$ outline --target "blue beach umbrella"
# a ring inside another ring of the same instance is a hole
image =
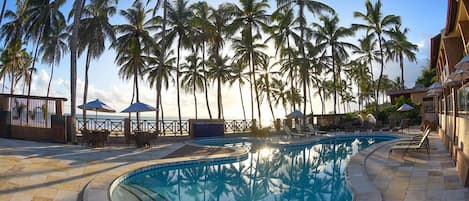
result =
[[[112,113],[116,112],[116,111],[104,103],[99,100],[100,99],[96,99],[96,100],[83,104],[77,107],[80,109],[85,110],[95,111],[96,113],[96,119],[97,117],[97,112],[105,112]]]
[[[289,118],[301,118],[305,115],[303,113],[297,110],[296,110],[292,112],[285,117]]]
[[[140,112],[155,111],[156,111],[156,108],[153,107],[144,103],[139,102],[135,102],[137,103],[132,104],[127,108],[122,111],[122,113]]]
[[[140,112],[155,111],[157,111],[157,109],[151,106],[144,103],[138,102],[132,104],[131,105],[122,111],[120,112],[125,113],[129,113],[136,112],[138,116],[139,111]],[[139,129],[139,119],[137,115],[137,129]]]

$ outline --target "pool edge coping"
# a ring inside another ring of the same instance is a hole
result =
[[[193,156],[170,158],[162,158],[149,161],[141,161],[134,164],[121,166],[115,170],[106,172],[92,179],[86,187],[82,189],[83,191],[83,199],[79,201],[95,201],[93,200],[111,201],[112,188],[116,181],[127,175],[128,175],[141,169],[153,167],[161,165],[172,165],[183,164],[230,159],[235,160],[248,154],[247,150],[242,148],[227,147],[225,148],[234,150],[234,152],[228,153],[203,156]],[[346,137],[354,137],[372,135],[392,136],[400,138],[398,134],[391,133],[373,133],[351,134],[329,134],[297,143],[292,143],[282,144],[280,145],[288,147],[293,146],[303,146],[320,142],[329,138]],[[351,189],[348,182],[349,180],[347,172],[349,165],[347,165],[346,172],[346,178],[347,186],[352,193],[352,196],[355,197],[355,191]],[[185,144],[203,147],[211,147],[204,145],[196,144],[193,140],[184,142]],[[370,149],[368,148],[357,153],[355,156],[359,155],[360,153]],[[377,145],[385,143],[385,142],[377,144]]]
[[[400,136],[399,138],[379,143],[363,150],[351,157],[346,167],[345,174],[346,181],[348,189],[352,192],[352,200],[354,201],[358,200],[362,201],[383,201],[382,196],[380,191],[374,183],[370,180],[368,176],[366,164],[367,160],[373,153],[382,148],[388,145],[393,144],[401,140],[407,136]]]

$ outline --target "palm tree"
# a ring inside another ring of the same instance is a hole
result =
[[[403,89],[405,88],[404,81],[404,61],[405,57],[412,62],[416,62],[416,51],[418,51],[418,46],[408,41],[407,36],[406,36],[410,29],[406,28],[402,30],[400,25],[395,25],[395,27],[388,32],[391,38],[391,39],[386,42],[386,48],[388,52],[388,56],[387,60],[391,60],[398,61],[400,65],[401,75],[401,80],[400,84],[401,84],[400,88]]]
[[[286,115],[288,114],[287,109],[287,105],[289,102],[289,98],[288,90],[286,86],[288,85],[288,82],[284,82],[281,78],[273,78],[272,81],[272,95],[274,100],[274,104],[277,108],[280,103],[284,109]]]
[[[257,43],[251,43],[251,40],[246,40],[246,36],[241,38],[233,38],[233,48],[235,52],[234,57],[238,62],[242,62],[248,65],[253,62],[259,65],[268,56],[261,50],[267,47],[265,44]],[[257,88],[257,82],[254,81],[256,71],[252,72],[252,69],[250,69],[248,74],[249,76],[251,92],[251,116],[254,120],[254,102],[253,87]],[[259,99],[258,89],[255,89],[256,100]],[[260,122],[261,118],[260,112],[258,115]],[[256,35],[255,37],[260,39],[260,35]],[[260,106],[258,103],[258,110],[259,112]],[[255,70],[257,66],[256,64],[254,69]],[[245,34],[245,32],[242,33]]]
[[[193,20],[194,30],[197,34],[194,34],[197,42],[197,45],[201,47],[202,57],[202,69],[204,73],[204,84],[205,100],[210,120],[212,116],[209,103],[208,94],[208,84],[206,77],[207,77],[206,72],[206,47],[209,37],[209,21],[210,9],[207,2],[202,2],[195,3],[192,7],[194,10],[194,16]]]
[[[301,40],[300,38],[293,29],[296,24],[297,26],[297,21],[294,20],[294,16],[293,9],[289,8],[285,8],[274,12],[271,17],[272,22],[273,21],[277,23],[269,28],[271,36],[265,41],[274,40],[276,50],[276,54],[280,54],[280,58],[284,61],[281,66],[280,71],[287,74],[290,81],[290,88],[294,89],[296,85],[295,78],[297,74],[297,67],[292,65],[292,59],[295,55],[290,43],[291,37],[297,41]],[[293,104],[293,110],[296,110],[296,104]]]
[[[2,53],[1,57],[2,61],[3,69],[9,73],[10,81],[10,94],[13,95],[16,84],[23,78],[27,84],[28,80],[28,69],[31,63],[31,56],[27,53],[26,49],[22,47],[21,41],[17,40],[12,40],[8,45]]]
[[[176,58],[172,56],[174,51],[170,50],[171,51],[161,50],[164,45],[156,46],[153,50],[152,56],[149,63],[149,66],[144,73],[147,75],[147,80],[149,81],[150,87],[155,86],[156,88],[158,82],[163,85],[166,90],[169,88],[169,84],[170,80],[174,85],[175,80],[172,74],[175,70],[175,66]],[[158,100],[159,111],[157,111],[157,115],[161,110],[161,120],[164,120],[164,115],[163,110],[162,99],[161,96]],[[162,60],[164,64],[160,65],[160,63]],[[158,80],[158,75],[160,76]],[[160,71],[160,74],[157,73]],[[159,115],[158,118],[159,120]]]
[[[245,63],[241,61],[237,61],[239,62],[234,62],[232,65],[232,76],[230,80],[230,85],[232,85],[236,82],[238,82],[238,86],[240,95],[242,109],[243,113],[244,121],[246,121],[246,114],[244,104],[242,89],[242,87],[246,82],[247,81],[249,76],[244,72],[247,66],[246,63]]]
[[[227,64],[229,59],[229,57],[225,56],[223,58],[217,55],[212,55],[207,63],[209,67],[208,73],[207,74],[210,79],[217,83],[217,96],[218,114],[218,118],[220,119],[224,118],[223,111],[222,96],[222,92],[221,90],[222,84],[228,82],[230,79],[231,68],[232,67]]]
[[[364,97],[368,96],[367,95],[367,87],[368,89],[372,88],[371,85],[370,80],[372,80],[370,74],[371,74],[367,66],[366,65],[367,62],[365,62],[360,59],[356,59],[347,64],[346,72],[348,75],[351,81],[355,82],[357,87],[358,92],[357,93],[358,104],[358,108],[360,111],[363,104]]]
[[[259,97],[258,87],[256,81],[255,73],[257,64],[255,56],[255,52],[254,45],[256,41],[261,38],[260,33],[261,29],[266,29],[267,25],[269,21],[269,16],[266,12],[266,9],[270,7],[266,0],[240,0],[240,8],[235,4],[230,4],[230,7],[233,11],[236,17],[231,25],[233,30],[241,30],[242,41],[243,40],[248,43],[247,47],[248,59],[248,64],[250,67],[251,74],[254,85],[255,94],[256,98],[258,115],[259,119],[259,126],[262,127],[261,120],[260,102]],[[253,107],[252,108],[252,112],[254,112]],[[252,33],[255,31],[257,33]]]
[[[29,98],[31,91],[32,75],[35,70],[36,60],[39,48],[42,44],[44,36],[49,35],[49,32],[52,32],[60,23],[64,24],[65,18],[61,11],[60,12],[60,7],[65,4],[65,0],[57,0],[53,1],[47,0],[29,0],[28,3],[28,9],[26,13],[27,17],[26,24],[26,39],[32,39],[35,45],[32,66],[29,73],[28,96]],[[29,113],[29,99],[28,97],[26,107]],[[26,122],[30,121],[27,115]]]
[[[294,21],[298,21],[299,26],[297,28],[300,32],[299,48],[299,52],[303,61],[300,64],[300,77],[302,78],[303,90],[303,113],[306,114],[306,109],[307,100],[306,99],[308,74],[308,66],[306,61],[306,57],[305,46],[307,30],[306,25],[307,23],[305,15],[305,10],[304,12],[305,6],[312,14],[318,14],[323,12],[336,13],[332,8],[325,4],[317,1],[311,0],[277,0],[277,4],[279,5],[279,9],[288,8],[292,8],[297,5],[298,11],[297,17]],[[306,115],[305,116],[302,121],[306,122]]]
[[[201,67],[203,62],[199,62],[200,58],[195,54],[192,54],[188,56],[187,55],[186,59],[188,63],[182,65],[181,74],[182,74],[181,87],[188,91],[192,91],[194,100],[195,114],[195,118],[198,119],[197,106],[197,98],[196,94],[197,90],[203,90],[204,88],[204,79],[205,81],[204,75],[205,73]]]
[[[179,127],[182,127],[181,113],[180,102],[180,65],[179,67],[180,61],[180,52],[183,47],[190,47],[189,42],[189,37],[188,32],[190,29],[190,22],[193,14],[187,5],[189,1],[183,0],[176,0],[173,5],[171,4],[168,8],[168,23],[173,27],[168,31],[167,36],[164,40],[174,41],[177,36],[177,50],[176,73],[176,81],[177,97],[178,111]],[[180,129],[180,133],[182,134],[182,129]]]
[[[168,45],[166,38],[167,15],[167,13],[168,4],[167,0],[156,0],[156,4],[154,8],[153,9],[153,15],[154,17],[158,9],[162,6],[163,8],[163,16],[161,24],[161,38],[160,42],[161,46],[160,48],[162,52],[160,54],[160,60],[158,63],[158,68],[157,68],[155,77],[158,78],[162,78],[163,70],[166,56],[162,55],[167,55]],[[161,79],[157,79],[156,82],[156,90],[157,94],[156,101],[156,110],[155,114],[156,118],[156,130],[157,136],[160,132],[159,121],[159,116],[160,104],[162,107],[161,94]],[[162,115],[163,111],[161,107],[161,109]],[[163,115],[162,116],[163,119]]]
[[[362,38],[358,39],[359,44],[358,46],[359,48],[353,51],[353,55],[354,54],[358,56],[357,60],[365,64],[369,65],[369,70],[371,77],[372,80],[374,80],[373,73],[373,61],[375,61],[379,60],[378,56],[379,52],[375,49],[376,39],[375,39],[373,34],[367,34]]]
[[[66,31],[66,26],[64,21],[58,23],[53,30],[49,31],[49,35],[44,35],[43,41],[38,53],[42,55],[42,62],[50,64],[51,70],[50,80],[49,81],[46,96],[49,97],[51,84],[53,78],[54,72],[54,66],[60,63],[60,61],[64,55],[64,54],[68,52],[68,48],[67,41],[69,38],[69,34],[67,30]]]
[[[258,85],[261,91],[265,92],[267,101],[268,102],[272,117],[272,121],[276,119],[274,113],[272,103],[272,97],[271,99],[272,93],[272,85],[271,81],[273,76],[278,74],[278,72],[272,70],[272,66],[269,65],[269,58],[265,58],[262,62],[258,73],[260,78],[256,81],[259,83]]]
[[[354,35],[353,29],[339,26],[339,19],[335,14],[331,17],[327,16],[321,16],[320,20],[322,24],[314,23],[312,25],[315,30],[312,35],[316,38],[316,48],[320,49],[325,50],[330,48],[331,52],[332,70],[334,86],[334,107],[333,111],[336,115],[337,101],[337,79],[341,80],[340,79],[340,67],[337,67],[338,63],[336,59],[342,60],[348,57],[347,49],[356,49],[356,46],[350,43],[343,40],[344,38],[349,37]]]
[[[388,28],[397,24],[400,24],[401,20],[399,16],[393,15],[385,15],[385,17],[381,11],[382,4],[380,0],[372,4],[370,0],[365,1],[366,13],[358,12],[354,12],[354,17],[361,18],[366,24],[353,24],[356,28],[366,30],[371,34],[375,35],[377,39],[379,51],[380,70],[380,74],[378,80],[375,103],[375,112],[379,111],[378,110],[378,106],[379,92],[381,85],[381,79],[383,75],[384,65],[384,48],[383,43],[384,41],[383,34],[386,30]]]
[[[115,40],[114,26],[109,23],[109,17],[113,16],[116,12],[115,4],[116,5],[118,0],[91,0],[90,4],[86,5],[83,9],[82,17],[84,17],[80,22],[79,39],[79,54],[82,54],[86,50],[85,70],[85,74],[83,98],[83,104],[87,103],[89,71],[91,60],[99,58],[103,53],[105,49],[105,43],[108,38],[111,42]],[[83,127],[86,128],[86,110],[83,110]]]
[[[156,45],[153,39],[150,35],[150,31],[155,29],[154,23],[155,19],[153,18],[147,19],[147,14],[152,10],[146,10],[140,1],[136,1],[132,6],[133,7],[125,10],[121,10],[120,14],[127,20],[128,24],[116,25],[116,32],[122,34],[114,42],[111,46],[117,50],[116,63],[121,66],[119,73],[121,78],[128,80],[133,78],[134,89],[135,93],[136,101],[139,102],[139,95],[138,80],[143,78],[143,73],[147,67],[150,60],[149,54],[151,53],[152,48]],[[137,113],[137,122],[139,121],[139,113]],[[139,125],[137,124],[137,129],[139,129]]]
[[[70,79],[71,79],[70,83],[71,93],[70,98],[71,96],[71,119],[73,120],[71,123],[72,137],[71,142],[74,143],[76,142],[76,121],[74,121],[76,118],[76,97],[77,65],[77,57],[79,37],[78,35],[79,33],[80,21],[82,10],[84,6],[85,0],[75,0],[74,3],[73,8],[71,12],[73,12],[73,18],[74,16],[72,27],[72,32],[70,40],[70,50],[71,60],[70,65],[71,65],[70,69],[71,73]]]
[[[210,59],[211,65],[217,65],[219,69],[224,65],[221,53],[225,43],[225,38],[228,34],[228,28],[227,24],[231,21],[232,15],[227,5],[222,4],[216,9],[212,8],[209,16],[210,22],[207,27],[209,35],[209,39],[208,40],[211,47],[210,50]],[[222,114],[221,99],[221,89],[219,84],[218,90],[218,98],[217,96],[218,104],[218,119],[221,119]],[[209,69],[209,73],[211,70],[213,75],[213,70]],[[208,78],[213,77],[209,74]]]

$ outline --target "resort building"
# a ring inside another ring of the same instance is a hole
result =
[[[429,89],[422,86],[415,86],[414,88],[406,89],[400,89],[388,91],[387,94],[390,98],[391,104],[395,104],[397,99],[403,96],[408,99],[413,103],[420,106],[420,113],[422,118],[422,122],[430,124],[435,125],[437,124],[438,120],[437,114],[435,108],[435,100],[433,95],[428,93]]]
[[[466,78],[469,78],[469,45],[469,0],[449,0],[446,24],[445,28],[437,35],[431,39],[430,68],[436,68],[437,72],[438,80],[443,86],[439,92],[433,94],[437,100],[437,110],[439,114],[439,125],[438,132],[456,164],[460,176],[464,185],[469,186],[468,171],[469,173],[469,121],[468,117],[469,105],[469,83]]]

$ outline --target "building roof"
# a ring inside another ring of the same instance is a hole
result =
[[[436,68],[438,60],[439,49],[441,40],[441,34],[438,34],[432,38],[431,37],[430,59],[430,69]]]
[[[392,96],[401,95],[410,94],[426,92],[427,90],[427,88],[413,88],[411,89],[394,90],[392,90],[387,92],[387,95]]]
[[[458,1],[456,0],[448,0],[448,8],[446,21],[445,34],[446,35],[450,33],[454,30],[456,24],[456,20],[458,11]]]
[[[67,101],[67,99],[66,98],[58,97],[53,97],[37,96],[30,96],[29,95],[29,99],[42,100],[58,100]],[[21,95],[15,94],[11,95],[11,94],[0,93],[0,97],[5,97],[22,98],[27,99],[28,97],[27,95]]]

